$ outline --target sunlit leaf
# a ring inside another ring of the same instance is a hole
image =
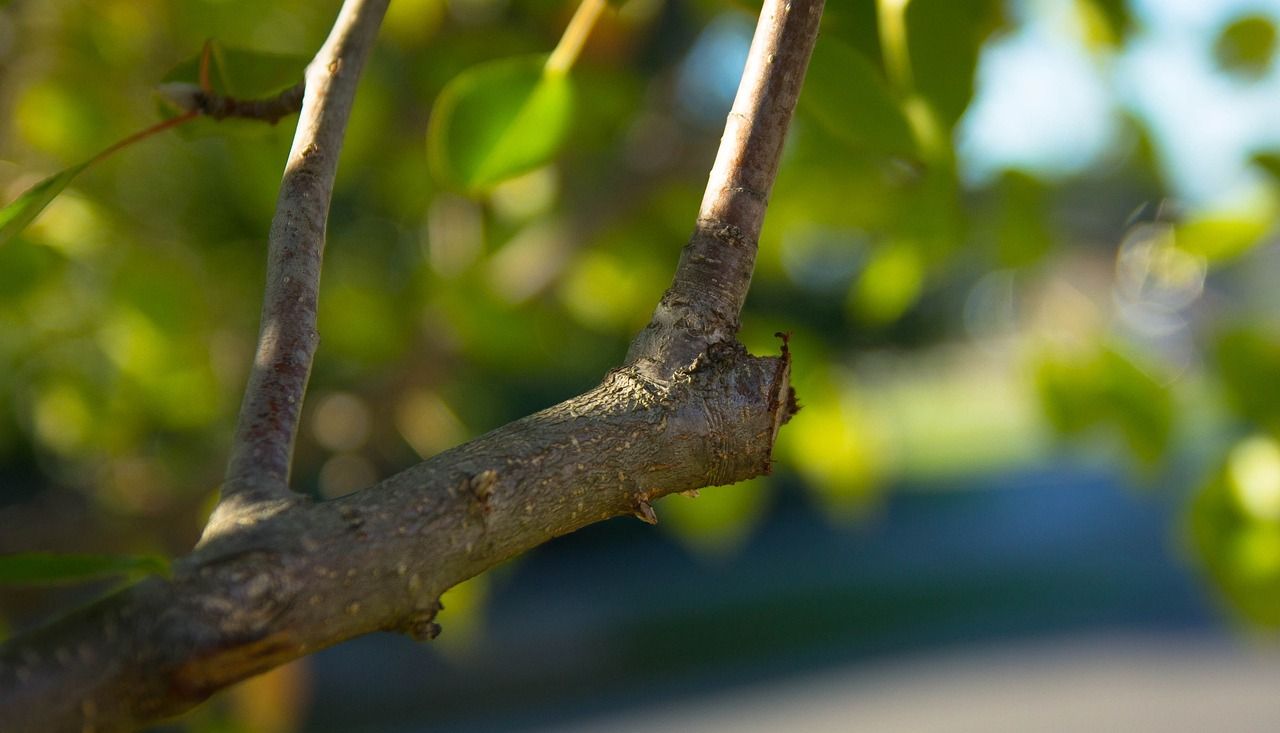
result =
[[[696,551],[712,554],[722,554],[736,549],[749,535],[751,530],[764,515],[768,506],[768,484],[763,478],[728,486],[703,489],[692,502],[686,497],[677,496],[665,499],[656,506],[660,518],[659,527],[671,532],[683,543]]]
[[[909,125],[880,72],[855,49],[832,37],[823,37],[815,48],[800,103],[801,112],[810,116],[838,139],[857,148],[865,148],[888,153],[907,154],[914,152],[915,146]]]
[[[803,405],[802,412],[781,431],[774,451],[775,457],[804,478],[806,486],[826,514],[847,520],[862,515],[875,502],[893,466],[893,451],[885,433],[871,423],[852,386],[823,366],[796,373],[794,385]]]
[[[1224,71],[1251,77],[1260,77],[1270,69],[1276,52],[1277,32],[1273,19],[1262,15],[1246,15],[1235,20],[1224,29],[1215,42],[1214,55],[1218,66]]]
[[[486,573],[471,578],[450,588],[440,597],[441,609],[433,621],[440,626],[441,634],[435,643],[447,653],[461,652],[478,639],[483,629],[484,609],[490,594],[493,577],[491,573]]]
[[[571,82],[565,74],[549,73],[544,70],[545,56],[539,55],[500,60],[474,67],[454,78],[439,95],[428,131],[428,156],[434,174],[449,185],[471,192],[476,192],[549,162],[563,144],[572,121],[573,97]]]
[[[1226,469],[1226,481],[1239,509],[1249,519],[1262,522],[1280,522],[1280,446],[1269,436],[1259,435],[1244,440],[1235,446],[1229,454]]]
[[[66,188],[75,177],[88,166],[87,162],[64,170],[41,181],[0,210],[0,246],[2,246],[21,232]]]
[[[877,248],[850,293],[849,305],[857,317],[870,324],[885,324],[897,320],[918,300],[925,282],[925,263],[919,248],[907,243],[891,243]]]
[[[159,556],[121,556],[32,552],[6,555],[0,555],[0,584],[40,585],[73,583],[118,576],[139,576],[153,574],[164,574],[168,572],[168,561]]]
[[[647,305],[657,299],[651,283],[662,282],[664,273],[651,263],[634,256],[623,258],[604,251],[592,251],[581,255],[565,274],[559,292],[561,301],[576,320],[586,326],[603,330],[613,329],[624,332],[630,332],[642,327],[647,317]]]
[[[1248,509],[1247,491],[1266,492],[1263,497],[1271,507],[1280,497],[1275,494],[1280,489],[1275,442],[1269,438],[1250,438],[1233,448],[1224,465],[1200,490],[1191,502],[1187,528],[1192,547],[1214,585],[1234,610],[1252,623],[1271,628],[1280,627],[1280,524],[1267,516],[1259,517]],[[1246,453],[1255,452],[1260,445],[1259,441],[1269,442],[1271,457],[1251,458]],[[1242,470],[1259,472],[1263,475],[1241,476]],[[1256,482],[1251,486],[1241,486],[1241,480]],[[1240,466],[1242,462],[1252,462],[1253,466]]]
[[[1206,260],[1211,264],[1230,260],[1246,253],[1262,241],[1271,230],[1273,225],[1271,216],[1265,214],[1258,216],[1208,216],[1192,219],[1177,225],[1175,229],[1175,239],[1178,249]]]
[[[1132,27],[1132,20],[1129,14],[1125,0],[1076,0],[1076,8],[1083,24],[1086,43],[1093,48],[1117,47],[1122,44]]]
[[[111,116],[100,107],[91,90],[79,89],[73,82],[43,76],[34,83],[22,86],[9,103],[9,129],[15,140],[50,154],[57,159],[74,160],[86,157],[100,144],[102,130],[110,126]]]
[[[420,46],[426,43],[438,30],[447,13],[447,0],[398,0],[389,6],[382,26],[384,35],[396,44],[408,47]]]

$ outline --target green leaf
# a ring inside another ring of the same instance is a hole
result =
[[[1217,341],[1215,359],[1230,407],[1241,418],[1280,432],[1280,381],[1274,377],[1280,373],[1280,341],[1260,331],[1241,328],[1225,329]]]
[[[896,241],[882,244],[876,248],[861,275],[849,292],[848,305],[854,315],[862,322],[872,325],[885,325],[897,320],[918,301],[923,290],[926,274],[926,262],[919,248],[909,241]]]
[[[818,43],[819,47],[829,39],[834,38],[853,48],[876,65],[877,71],[882,71],[883,49],[878,22],[877,0],[856,0],[852,2],[828,3],[823,12],[821,35]]]
[[[11,307],[33,292],[38,292],[48,281],[62,272],[65,259],[57,250],[29,240],[19,238],[0,248],[0,308]]]
[[[689,501],[687,497],[671,497],[659,503],[657,509],[660,518],[659,527],[674,534],[676,538],[693,550],[711,555],[724,555],[740,547],[767,512],[769,496],[767,482],[763,478],[739,483],[731,487],[715,487],[698,491],[696,501]]]
[[[1276,52],[1277,34],[1275,25],[1269,17],[1261,15],[1246,15],[1235,20],[1225,28],[1215,43],[1214,55],[1220,69],[1226,72],[1252,77],[1261,77],[1270,69]]]
[[[824,36],[815,47],[800,103],[802,112],[813,118],[831,135],[855,148],[863,148],[891,154],[913,154],[915,146],[908,122],[881,73],[858,51],[836,38]]]
[[[1044,185],[1036,179],[1023,173],[1011,171],[1004,174],[998,185],[998,194],[1001,200],[1000,212],[996,220],[997,234],[998,259],[1003,266],[1022,267],[1038,262],[1053,245],[1053,233],[1048,222],[1048,197]]]
[[[1119,48],[1132,30],[1133,22],[1127,9],[1125,0],[1076,0],[1076,10],[1084,27],[1085,42],[1092,48]]]
[[[1103,426],[1118,430],[1134,457],[1144,464],[1153,465],[1164,456],[1173,433],[1174,407],[1169,389],[1123,355],[1111,349],[1104,349],[1096,353],[1069,357],[1049,354],[1037,368],[1036,380],[1043,407],[1052,426],[1063,435],[1076,436]]]
[[[39,585],[82,582],[92,580],[123,575],[133,577],[151,574],[166,574],[169,569],[168,560],[157,556],[120,556],[32,552],[4,555],[0,555],[0,584],[17,585]]]
[[[1273,218],[1269,211],[1262,211],[1252,216],[1234,214],[1218,215],[1206,215],[1178,224],[1175,229],[1175,243],[1180,250],[1205,259],[1209,264],[1216,264],[1236,258],[1248,252],[1261,243],[1273,227]]]
[[[43,180],[28,190],[0,211],[0,246],[2,246],[21,232],[64,190],[75,177],[89,165],[91,161],[73,166]]]
[[[223,46],[215,40],[210,45],[209,78],[213,90],[220,94],[246,100],[270,96],[294,85],[303,80],[306,67],[310,59],[303,56]],[[162,82],[179,82],[198,83],[201,52],[174,67],[162,78]]]
[[[474,193],[549,162],[564,142],[572,120],[573,98],[571,82],[566,75],[544,72],[545,55],[538,55],[499,60],[473,67],[453,79],[444,89],[437,100],[427,136],[429,162],[434,174],[448,185]]]
[[[1273,150],[1254,154],[1249,161],[1266,172],[1273,182],[1280,182],[1280,151]]]
[[[975,0],[971,2],[957,2],[953,0],[914,0],[906,8],[906,32],[912,75],[916,88],[930,103],[945,128],[949,130],[965,111],[973,95],[975,83],[974,79],[979,52],[987,37],[1004,22],[1003,4],[997,0]]]
[[[216,93],[241,100],[269,98],[303,80],[308,61],[307,57],[253,50],[225,47],[215,41],[211,43],[209,67],[210,85]],[[221,120],[201,117],[179,128],[178,134],[185,139],[198,139],[211,137],[259,139],[276,137],[288,133],[279,126],[264,124],[260,121],[234,118]],[[186,111],[183,105],[166,97],[166,86],[187,85],[189,89],[198,89],[200,53],[173,67],[163,78],[157,90],[157,107],[161,117],[168,118]]]
[[[1129,359],[1114,351],[1106,350],[1103,360],[1103,379],[1100,395],[1114,423],[1118,425],[1135,457],[1149,465],[1156,463],[1164,456],[1171,440],[1175,415],[1172,397],[1167,386],[1161,383]]]
[[[1280,524],[1274,520],[1275,492],[1274,474],[1277,450],[1274,439],[1255,435],[1232,448],[1221,469],[1193,496],[1185,525],[1186,534],[1203,570],[1233,610],[1250,623],[1273,629],[1280,628]]]

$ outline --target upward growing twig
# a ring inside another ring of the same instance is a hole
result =
[[[750,285],[760,230],[787,133],[817,35],[825,0],[770,0],[764,3],[739,87],[709,179],[693,235],[683,251],[673,284],[660,302],[648,327],[634,340],[626,362],[637,365],[648,376],[663,382],[713,344],[733,340],[739,327],[738,317]]]
[[[615,515],[655,518],[649,503],[667,494],[742,480],[768,472],[777,431],[792,414],[788,356],[751,357],[733,338],[754,258],[756,238],[787,125],[817,31],[823,0],[766,0],[744,81],[693,239],[685,249],[673,284],[624,365],[592,390],[424,461],[370,488],[332,501],[289,505],[286,484],[289,451],[314,343],[314,304],[325,211],[341,127],[326,105],[349,106],[355,78],[348,58],[362,58],[386,0],[349,0],[338,26],[307,79],[307,97],[273,235],[272,262],[259,359],[246,401],[225,499],[266,499],[280,511],[226,512],[212,520],[200,547],[175,563],[172,578],[152,577],[65,619],[0,644],[0,727],[16,732],[129,730],[180,711],[239,680],[343,640],[378,630],[398,630],[424,640],[435,636],[439,596],[448,588],[550,539]],[[220,521],[254,519],[241,532],[217,532]]]
[[[303,104],[270,232],[267,277],[256,356],[241,408],[218,510],[205,535],[215,534],[228,519],[244,519],[243,510],[252,505],[292,503],[288,485],[290,465],[302,404],[318,340],[316,327],[318,292],[326,224],[337,164],[361,69],[372,48],[389,0],[346,0],[328,38],[307,69]]]

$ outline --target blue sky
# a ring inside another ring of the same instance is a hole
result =
[[[1246,12],[1261,12],[1280,20],[1280,0],[1131,0],[1140,28],[1119,53],[1101,58],[1085,51],[1072,0],[1020,0],[1011,4],[1021,21],[1017,30],[987,44],[979,68],[979,94],[956,134],[963,170],[970,183],[982,183],[1005,168],[1022,168],[1047,175],[1070,175],[1102,162],[1122,144],[1120,114],[1126,111],[1140,119],[1153,135],[1171,192],[1193,207],[1221,208],[1251,199],[1261,181],[1246,163],[1253,150],[1280,147],[1280,75],[1275,68],[1265,77],[1249,84],[1215,72],[1211,51],[1216,36],[1227,23]]]

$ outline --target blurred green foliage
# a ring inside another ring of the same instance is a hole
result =
[[[1280,448],[1272,436],[1247,437],[1230,450],[1222,468],[1194,497],[1190,519],[1191,538],[1198,555],[1205,559],[1209,572],[1233,608],[1246,620],[1270,628],[1280,627]]]
[[[49,553],[19,553],[11,555],[0,555],[0,584],[44,584],[78,582],[106,577],[123,576],[134,576],[168,572],[168,562],[163,558],[151,556],[129,557],[119,557],[96,555],[61,555]]]
[[[185,82],[199,85],[201,81],[200,71],[203,64],[206,68],[210,89],[215,93],[244,100],[264,98],[296,84],[301,80],[310,56],[278,53],[230,47],[213,38],[199,53],[178,64],[161,78],[161,82]]]
[[[1145,463],[1153,464],[1163,458],[1171,438],[1174,409],[1169,392],[1161,382],[1129,359],[1112,349],[1103,348],[1095,354],[1065,356],[1047,355],[1039,365],[1037,380],[1046,415],[1057,430],[1065,435],[1080,435],[1103,425],[1117,430],[1134,456]]]
[[[1247,15],[1234,21],[1224,29],[1214,45],[1214,54],[1218,64],[1225,71],[1244,75],[1261,76],[1271,68],[1276,50],[1277,34],[1275,25],[1269,17],[1262,15]]]
[[[794,332],[795,382],[805,409],[780,435],[777,475],[798,477],[833,518],[859,517],[902,480],[1006,469],[1053,457],[1055,437],[1119,436],[1125,456],[1154,476],[1176,463],[1182,475],[1212,475],[1189,508],[1192,543],[1212,578],[1247,617],[1273,625],[1280,547],[1271,502],[1271,452],[1280,427],[1280,344],[1272,278],[1277,181],[1233,210],[1143,214],[1169,192],[1138,121],[1101,169],[1070,177],[1007,169],[987,184],[963,180],[954,147],[959,123],[971,106],[983,45],[1014,29],[1010,6],[993,0],[850,1],[831,4],[774,191],[742,337],[757,352],[776,351],[775,330]],[[624,0],[600,19],[568,81],[548,78],[537,57],[556,45],[574,4],[547,0],[395,0],[360,90],[338,173],[320,304],[321,344],[300,436],[294,484],[317,497],[346,493],[486,430],[586,389],[619,359],[666,285],[695,215],[720,130],[701,121],[680,93],[682,76],[697,73],[731,90],[734,80],[717,69],[690,67],[688,51],[714,18],[744,10],[728,0]],[[156,120],[153,88],[164,79],[191,80],[204,39],[218,39],[216,84],[266,93],[286,85],[323,40],[339,3],[280,0],[259,4],[190,0],[46,0],[5,6],[0,64],[0,192],[8,203],[51,174],[66,190],[23,232],[0,245],[0,498],[6,517],[40,516],[0,531],[0,548],[139,554],[188,548],[218,481],[257,329],[264,246],[292,126],[203,122],[195,133],[151,138],[71,179],[60,171]],[[696,552],[730,552],[769,511],[772,482],[767,479],[658,506],[665,527]],[[1138,32],[1123,1],[1078,0],[1079,40],[1103,65]],[[1232,71],[1270,63],[1275,28],[1254,17],[1226,29],[1212,51]],[[1259,150],[1257,166],[1275,175],[1274,155]],[[45,512],[54,497],[84,511]],[[459,595],[479,604],[483,581]],[[2,216],[26,217],[29,203]]]

